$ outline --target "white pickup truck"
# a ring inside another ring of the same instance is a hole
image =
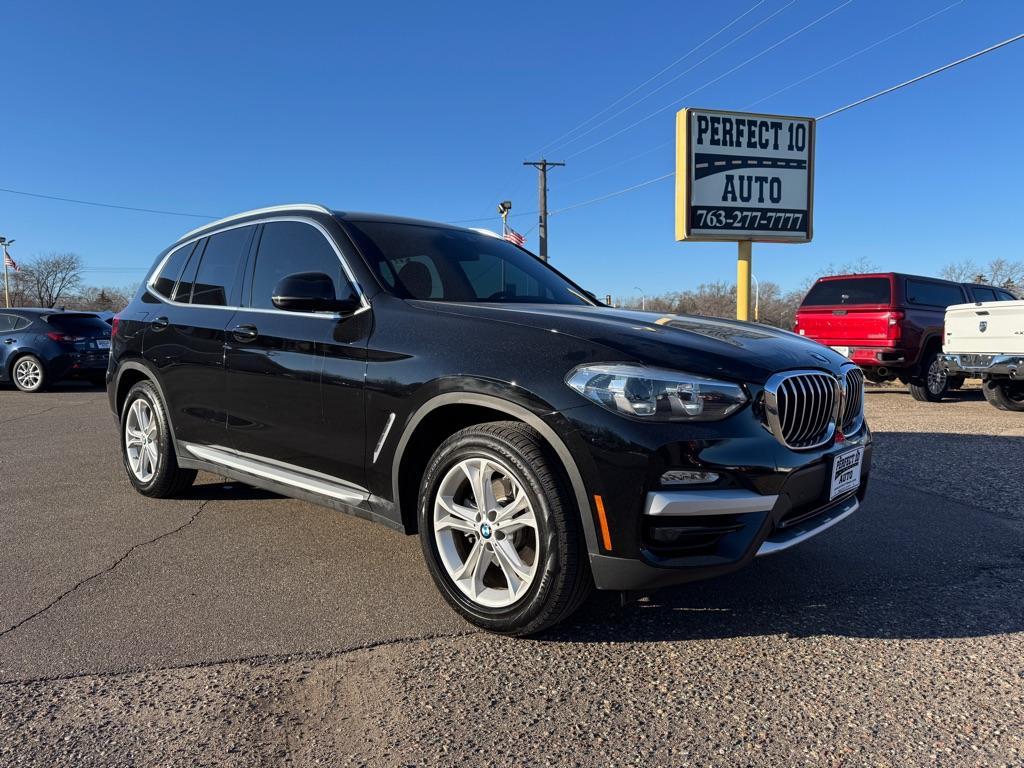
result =
[[[945,315],[945,333],[942,363],[949,376],[981,377],[983,383],[983,391],[988,402],[996,408],[1012,411],[1024,411],[1024,300],[953,305],[947,308]]]

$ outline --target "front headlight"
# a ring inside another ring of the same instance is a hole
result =
[[[624,415],[650,421],[711,421],[723,419],[744,405],[748,399],[743,389],[737,384],[715,380],[677,371],[622,364],[578,366],[567,375],[566,382],[570,388],[608,410]]]

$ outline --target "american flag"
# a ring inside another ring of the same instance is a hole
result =
[[[525,237],[521,234],[510,228],[508,228],[504,235],[504,239],[520,247],[524,246],[525,242]]]
[[[9,254],[5,250],[4,259],[4,266],[11,269],[16,272],[21,270],[20,269],[17,264]]]

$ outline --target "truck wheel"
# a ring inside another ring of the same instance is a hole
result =
[[[1006,379],[995,379],[983,382],[982,388],[985,398],[989,404],[1001,410],[1024,412],[1024,382],[1011,381]]]
[[[908,385],[909,392],[915,400],[925,402],[938,402],[942,400],[948,389],[948,375],[941,363],[937,352],[931,352],[924,362],[922,368],[925,372],[925,377],[913,377]]]
[[[521,636],[536,633],[562,621],[578,608],[593,587],[577,505],[544,441],[535,430],[519,422],[494,422],[467,427],[449,438],[435,451],[423,477],[418,499],[421,546],[434,582],[450,605],[470,622],[492,632]]]
[[[152,383],[143,380],[133,386],[126,397],[121,416],[121,445],[124,465],[130,481],[139,493],[153,498],[170,498],[190,487],[197,475],[196,470],[180,468],[177,462],[165,408],[158,392]]]

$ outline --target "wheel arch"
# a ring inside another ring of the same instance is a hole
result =
[[[570,483],[576,501],[588,548],[591,553],[598,552],[597,536],[585,483],[572,453],[557,432],[536,413],[516,403],[491,395],[462,392],[450,392],[435,396],[419,407],[409,420],[396,447],[392,463],[392,492],[406,531],[413,534],[417,529],[417,499],[420,479],[414,468],[418,465],[422,467],[444,439],[467,426],[491,421],[514,420],[526,424],[536,430],[556,456]]]
[[[116,417],[120,422],[124,404],[128,393],[134,385],[142,381],[148,381],[155,387],[163,403],[167,416],[167,422],[175,453],[178,449],[173,421],[166,396],[158,379],[149,367],[140,362],[134,361],[125,361],[119,367],[113,385],[111,405]]]

